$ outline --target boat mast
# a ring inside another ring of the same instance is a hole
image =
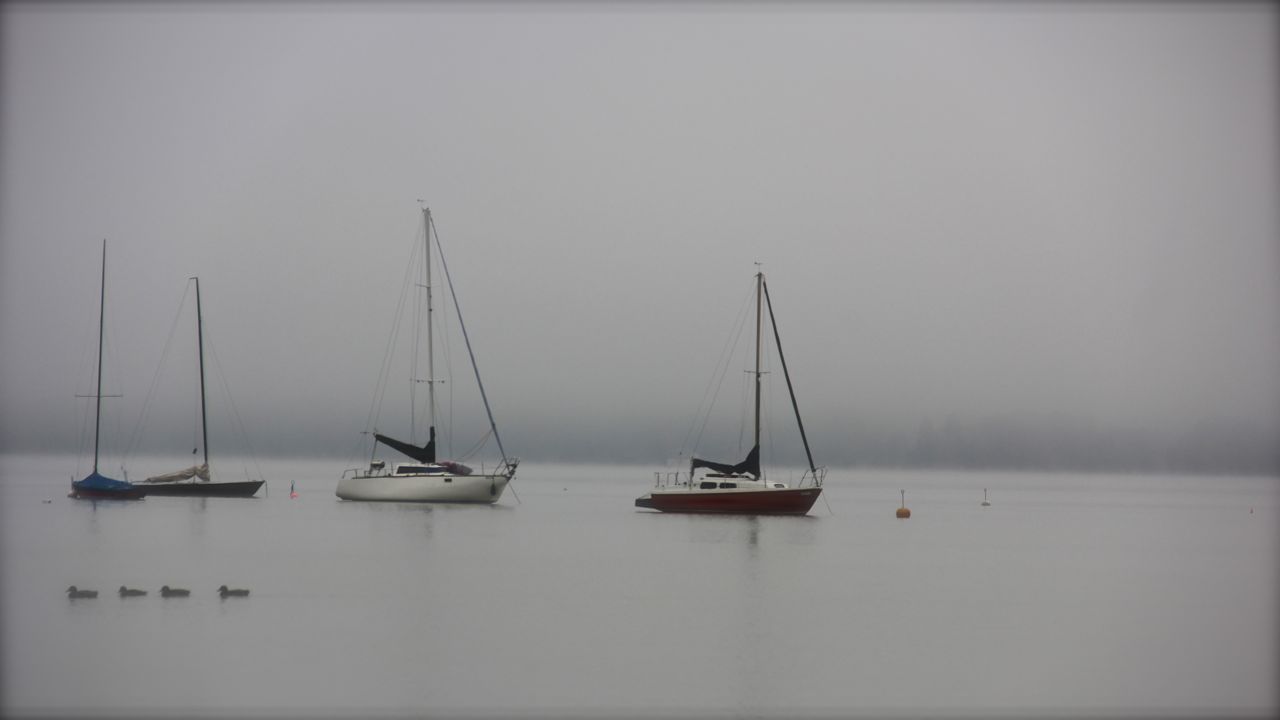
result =
[[[755,402],[754,413],[755,417],[754,438],[754,447],[758,450],[760,443],[761,409],[761,375],[760,362],[761,356],[762,332],[763,272],[757,271],[757,307],[755,373]]]
[[[207,471],[208,463],[208,449],[205,376],[203,348],[202,316],[199,285],[198,277],[192,277],[195,282],[196,296],[197,326],[199,366],[201,410],[202,444],[204,464]]]
[[[435,383],[434,373],[433,336],[432,322],[433,318],[431,266],[430,256],[431,238],[431,217],[429,207],[423,206],[425,250],[424,256],[426,273],[427,327],[428,375],[427,381],[428,391],[428,410],[429,428],[434,429],[435,417],[434,387]]]
[[[94,458],[93,473],[98,474],[100,424],[100,420],[102,393],[102,369],[104,322],[105,292],[106,239],[103,243],[100,294],[100,317],[99,336],[95,425]]]

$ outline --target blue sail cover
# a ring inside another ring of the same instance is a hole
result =
[[[138,493],[139,489],[129,482],[112,479],[102,475],[95,471],[83,479],[72,483],[74,490],[97,493],[109,494],[113,493],[128,494]]]

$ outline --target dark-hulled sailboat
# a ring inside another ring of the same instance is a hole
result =
[[[203,464],[161,475],[148,478],[138,485],[147,495],[213,497],[252,497],[265,482],[261,480],[227,481],[212,480],[210,475],[205,384],[203,329],[199,282],[195,276],[195,283],[201,412]]]
[[[99,473],[99,446],[101,415],[102,385],[102,368],[104,323],[106,242],[104,238],[102,256],[102,273],[100,295],[100,316],[97,373],[97,392],[92,397],[96,398],[93,470],[89,475],[78,481],[72,480],[71,497],[93,499],[141,499],[144,495],[142,489],[131,483],[110,478]]]
[[[814,464],[786,363],[763,272],[756,273],[756,332],[754,386],[754,443],[744,460],[735,464],[714,461],[693,457],[688,475],[683,481],[676,475],[673,483],[666,482],[663,474],[659,473],[657,484],[651,492],[635,501],[635,506],[664,512],[742,514],[805,515],[820,496],[825,471]],[[766,479],[761,469],[760,457],[761,403],[761,355],[763,310],[766,305],[800,435],[810,468],[797,487]],[[705,471],[701,476],[696,474],[700,468]]]

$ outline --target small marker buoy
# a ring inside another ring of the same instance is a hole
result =
[[[981,504],[981,506],[986,507],[992,506],[987,497],[987,490],[988,489],[984,488],[984,499]]]
[[[905,490],[901,490],[902,500],[902,506],[896,510],[896,517],[900,519],[905,519],[910,518],[911,512],[905,505]]]

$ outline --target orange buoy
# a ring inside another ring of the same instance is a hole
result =
[[[902,506],[896,510],[896,517],[900,519],[905,519],[910,518],[911,512],[905,505],[905,490],[901,490],[902,498]]]

